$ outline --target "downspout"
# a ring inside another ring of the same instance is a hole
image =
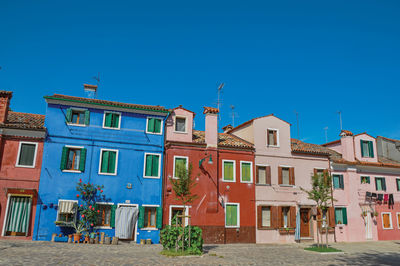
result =
[[[164,127],[163,135],[163,139],[164,145],[162,146],[163,162],[163,171],[161,183],[161,200],[160,205],[162,208],[162,212],[164,215],[165,206],[165,202],[164,198],[166,194],[165,192],[166,188],[166,184],[167,172],[166,174],[167,165],[168,159],[167,161],[166,151],[165,146],[166,148],[166,139],[167,141],[166,134],[166,124],[167,118],[168,118],[170,113],[168,113],[168,114],[163,121]],[[165,217],[162,217],[162,221],[161,228],[163,225],[163,221]]]

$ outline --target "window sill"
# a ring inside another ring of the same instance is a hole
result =
[[[162,135],[162,132],[159,133],[149,132],[146,131],[146,134],[157,135]]]
[[[104,127],[103,125],[103,129],[109,129],[116,130],[120,130],[120,128]]]
[[[267,227],[261,227],[256,229],[260,230],[274,230],[277,228]]]
[[[89,125],[81,124],[67,123],[67,125],[71,126],[86,127]]]
[[[62,170],[62,172],[69,173],[82,173],[82,171],[76,170]]]
[[[158,177],[148,176],[147,176],[143,176],[144,179],[160,179],[159,175]],[[175,179],[175,178],[174,177],[174,179]],[[176,179],[177,179],[177,178],[176,177]]]
[[[140,230],[145,231],[157,231],[160,229],[153,227],[147,227],[145,228],[140,228]]]
[[[337,227],[341,228],[345,227],[345,224],[336,224]]]
[[[344,188],[334,188],[332,189],[337,190],[344,191]]]
[[[61,227],[73,227],[73,222],[67,222],[57,221],[55,222],[56,226]]]
[[[235,183],[237,181],[235,180],[226,180],[222,179],[222,183],[223,182]]]
[[[15,167],[22,168],[35,168],[35,165],[30,166],[26,165],[15,165]]]
[[[173,131],[173,133],[182,134],[188,134],[188,132],[177,131]]]
[[[225,226],[225,228],[227,228],[230,229],[228,228],[233,229],[238,229],[241,227],[239,226]]]
[[[279,184],[280,187],[293,187],[294,189],[295,185],[289,185],[283,184]]]
[[[116,173],[102,173],[100,172],[97,174],[102,175],[115,176],[118,174]]]
[[[112,229],[112,227],[108,226],[95,226],[94,229]]]
[[[393,228],[383,228],[383,230],[393,230]]]
[[[279,233],[282,234],[295,234],[295,229],[293,228],[279,228]]]
[[[252,184],[254,182],[252,181],[242,181],[241,179],[240,183]]]
[[[277,145],[268,145],[265,147],[270,148],[278,148],[281,146]]]
[[[271,187],[271,184],[261,184],[257,183],[254,185],[259,186],[266,186]]]

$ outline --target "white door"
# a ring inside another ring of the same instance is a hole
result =
[[[370,211],[367,211],[367,216],[364,217],[365,223],[366,238],[367,240],[371,240],[372,238],[372,226],[371,215]]]
[[[121,239],[125,239],[132,240],[136,241],[137,232],[138,204],[118,204],[115,215],[116,220],[115,223],[116,228],[115,229],[115,235]]]

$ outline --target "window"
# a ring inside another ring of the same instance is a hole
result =
[[[266,185],[271,185],[271,183],[270,166],[261,166],[257,165],[256,168],[256,182],[257,184]]]
[[[400,179],[396,179],[397,191],[400,191]]]
[[[103,174],[116,175],[117,173],[118,150],[111,150],[101,149],[100,154],[101,154],[100,159],[100,165],[99,174]]]
[[[86,149],[82,147],[68,146],[64,146],[62,152],[60,169],[63,171],[69,171],[84,172],[85,168],[85,163],[87,150]]]
[[[347,212],[346,208],[335,208],[335,223],[338,224],[347,224]]]
[[[223,181],[230,182],[234,182],[236,181],[235,172],[235,161],[223,160],[223,169],[222,167],[223,175]]]
[[[174,156],[174,162],[173,177],[175,178],[179,178],[179,169],[184,169],[188,170],[188,157],[178,156]]]
[[[281,185],[295,185],[294,169],[293,167],[283,166],[279,166],[278,169],[278,184]]]
[[[157,208],[155,207],[145,207],[144,210],[144,227],[147,228],[155,228],[156,226],[156,212]]]
[[[261,208],[261,223],[262,227],[271,227],[271,208],[269,207],[264,207],[266,206],[262,207]]]
[[[160,178],[160,160],[161,156],[158,154],[153,154],[145,153],[145,162],[144,173],[144,177],[149,178]]]
[[[89,125],[90,115],[90,114],[89,110],[80,109],[76,109],[68,108],[66,112],[66,121],[68,124],[77,125]]]
[[[252,183],[253,181],[252,164],[252,162],[242,162],[242,161],[240,162],[241,166],[241,182],[248,183]]]
[[[386,212],[382,213],[382,221],[383,229],[393,229],[392,224],[391,213],[389,212]]]
[[[182,222],[185,226],[185,221],[187,220],[182,218],[184,217],[178,217],[178,216],[186,214],[183,207],[172,207],[171,209],[170,224],[172,225],[176,225],[176,222],[178,225],[182,225]]]
[[[57,222],[68,223],[74,223],[76,219],[77,205],[77,201],[69,200],[59,200],[58,205],[58,207]]]
[[[121,113],[115,112],[104,112],[103,127],[103,128],[116,129],[120,129],[121,117]]]
[[[314,174],[318,174],[316,175],[323,176],[324,175],[325,169],[319,169],[315,168],[314,170]]]
[[[105,226],[110,227],[111,225],[111,219],[112,205],[110,204],[105,204],[97,203],[96,206],[98,211],[98,215],[97,226]]]
[[[328,227],[327,226],[327,210],[322,210],[322,228]]]
[[[237,203],[226,203],[225,208],[225,226],[228,227],[240,227],[239,214],[239,204]]]
[[[361,153],[362,157],[371,158],[375,157],[374,156],[373,146],[373,142],[372,141],[368,141],[362,140],[360,141],[361,149]]]
[[[290,207],[282,207],[282,226],[283,228],[287,228],[290,227]]]
[[[361,184],[370,184],[370,177],[368,176],[361,176]]]
[[[386,191],[386,187],[385,178],[375,177],[375,183],[377,192],[378,191]]]
[[[267,132],[267,146],[278,146],[278,131],[274,129],[268,129]]]
[[[175,132],[181,132],[185,133],[186,131],[186,118],[184,117],[176,117],[175,120]]]
[[[19,147],[16,166],[21,167],[28,167],[33,168],[35,167],[36,153],[38,143],[24,142],[20,142]]]
[[[333,188],[336,189],[344,189],[344,186],[343,175],[339,175],[335,174],[333,176]]]
[[[162,119],[159,118],[149,117],[147,119],[147,126],[146,133],[159,134],[161,134],[162,130]]]

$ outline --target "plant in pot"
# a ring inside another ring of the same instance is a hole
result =
[[[86,230],[83,223],[80,221],[78,222],[73,224],[74,230],[75,228],[75,233],[73,235],[74,239],[74,243],[75,242],[79,243],[80,241],[80,239],[83,231],[84,232]]]

